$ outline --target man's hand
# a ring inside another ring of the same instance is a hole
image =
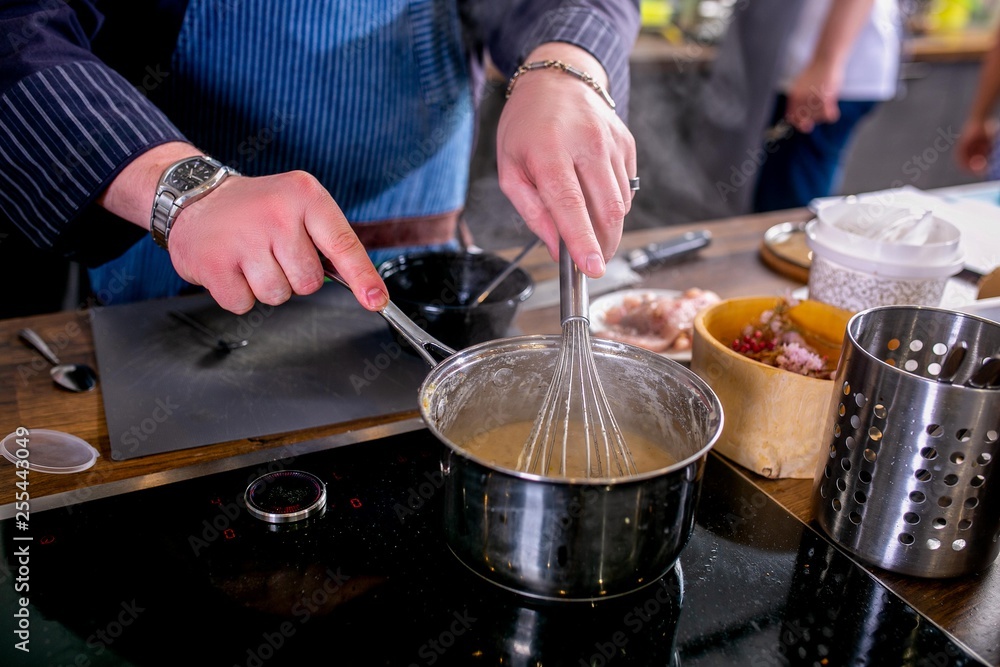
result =
[[[330,259],[339,273],[350,285],[358,301],[369,310],[381,309],[387,301],[385,286],[357,237],[332,197],[315,178],[304,172],[290,172],[264,177],[230,176],[212,193],[183,210],[173,226],[168,243],[173,266],[185,280],[205,287],[222,307],[239,314],[252,308],[256,300],[272,305],[284,304],[293,294],[304,295],[317,291],[324,284],[324,275],[318,253]]]
[[[293,294],[304,295],[317,291],[325,281],[319,254],[330,259],[341,276],[350,284],[359,304],[376,312],[388,303],[387,289],[346,218],[327,190],[312,176],[304,172],[289,172],[265,177],[228,176],[215,190],[182,210],[172,226],[168,241],[170,256],[175,269],[184,280],[205,287],[220,306],[239,315],[250,310],[257,300],[270,305],[284,304]],[[148,151],[129,164],[108,188],[98,202],[108,210],[148,230],[150,211],[160,173],[177,159],[200,154],[192,145],[171,142]]]
[[[598,92],[576,77],[550,68],[527,73],[518,79],[502,113],[498,125],[498,167],[500,187],[535,234],[545,242],[553,258],[557,258],[560,237],[565,240],[568,251],[584,274],[597,278],[604,274],[606,261],[613,256],[621,240],[625,216],[631,208],[630,178],[636,176],[636,154],[634,137]],[[587,52],[567,43],[539,46],[526,61],[561,60],[595,77],[607,89],[603,67]]]
[[[799,131],[805,133],[811,132],[816,124],[831,123],[836,122],[840,117],[838,99],[842,83],[843,72],[837,68],[832,68],[820,63],[812,63],[803,70],[790,87],[787,93],[786,120]]]
[[[958,140],[955,155],[958,165],[967,171],[978,176],[982,176],[986,174],[991,153],[998,134],[998,122],[994,119],[970,119],[963,127]]]

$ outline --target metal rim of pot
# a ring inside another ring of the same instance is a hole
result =
[[[463,363],[467,359],[491,352],[505,352],[507,347],[518,346],[529,348],[541,346],[561,340],[561,336],[557,334],[544,335],[529,335],[504,338],[477,344],[452,354],[443,360],[434,364],[418,390],[421,416],[428,429],[457,455],[506,474],[526,480],[555,484],[600,486],[639,482],[684,468],[705,456],[714,446],[721,434],[722,420],[722,407],[712,389],[696,374],[678,363],[641,348],[624,343],[594,339],[594,346],[609,349],[617,349],[624,354],[666,361],[675,368],[671,369],[699,387],[712,403],[719,416],[719,429],[701,449],[663,468],[643,472],[636,475],[625,477],[618,476],[594,478],[565,478],[529,473],[497,465],[477,456],[451,440],[438,426],[438,416],[431,414],[427,397],[434,392],[443,375],[450,372],[459,372],[454,367]]]

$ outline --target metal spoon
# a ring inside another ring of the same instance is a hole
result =
[[[202,334],[210,340],[214,340],[215,348],[222,352],[228,352],[245,346],[249,343],[247,339],[235,340],[227,340],[195,319],[180,311],[169,311],[171,317],[191,327]]]
[[[475,298],[469,301],[469,305],[474,308],[484,302],[496,287],[502,283],[519,265],[525,256],[541,244],[541,239],[536,238],[523,248],[515,258],[495,277],[488,284]]]
[[[84,392],[92,390],[96,386],[97,378],[95,371],[89,366],[84,364],[62,364],[55,354],[42,338],[34,330],[27,328],[19,331],[19,337],[42,354],[53,366],[50,370],[50,374],[56,384],[71,391],[78,392]]]

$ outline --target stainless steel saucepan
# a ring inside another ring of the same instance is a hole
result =
[[[676,460],[670,466],[628,478],[572,479],[545,477],[499,467],[468,452],[462,445],[501,425],[534,421],[559,355],[561,335],[528,335],[489,341],[455,352],[426,334],[392,304],[380,313],[433,366],[419,389],[419,409],[429,430],[448,447],[441,465],[445,483],[444,528],[447,544],[461,562],[486,579],[505,588],[530,597],[551,600],[594,600],[626,594],[656,581],[672,569],[692,533],[706,457],[721,432],[723,417],[721,403],[708,385],[686,367],[650,351],[623,343],[594,339],[594,354],[604,387],[620,427],[657,443]],[[523,442],[510,442],[510,447],[519,452]],[[344,284],[333,270],[327,275]]]

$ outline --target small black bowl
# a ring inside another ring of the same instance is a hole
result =
[[[379,271],[387,286],[390,299],[419,326],[439,341],[457,350],[478,343],[505,337],[520,305],[531,295],[534,289],[533,279],[519,266],[478,306],[474,306],[474,298],[508,265],[509,261],[492,253],[456,251],[429,251],[400,256],[381,265]]]

